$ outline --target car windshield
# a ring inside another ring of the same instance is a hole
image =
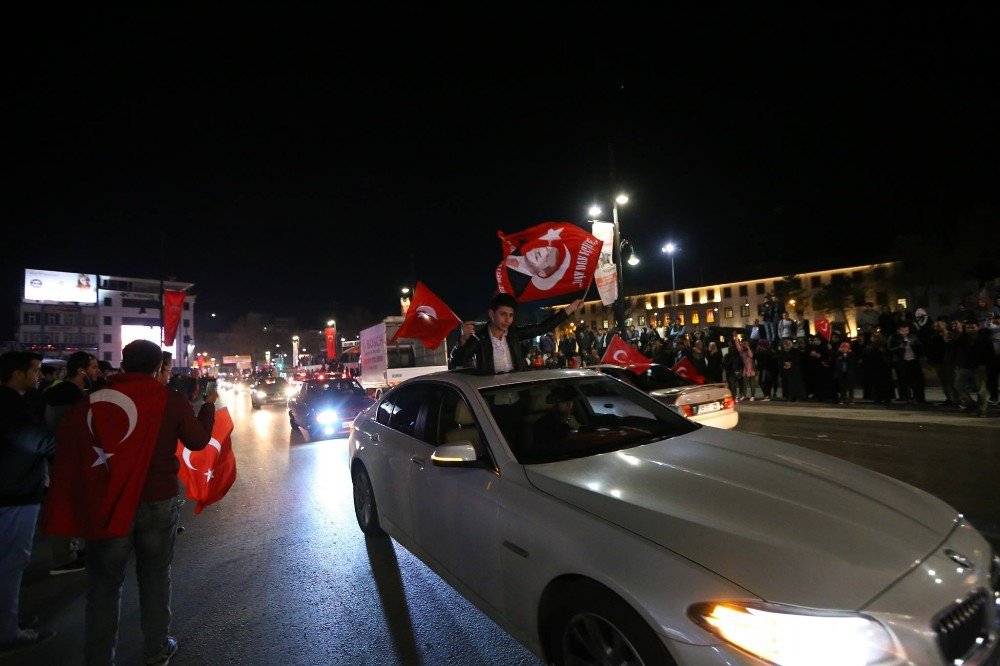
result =
[[[364,395],[365,391],[358,382],[354,380],[342,379],[335,380],[331,379],[326,381],[312,380],[308,382],[309,392],[315,391],[326,393],[339,393],[360,395]]]
[[[649,396],[606,376],[596,375],[481,389],[481,393],[515,457],[523,464],[547,463],[620,450],[687,433],[700,427]]]

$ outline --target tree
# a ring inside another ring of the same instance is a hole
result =
[[[787,275],[773,284],[773,291],[775,296],[779,302],[786,304],[791,300],[796,300],[795,308],[803,308],[809,298],[804,293],[800,276],[796,275]]]
[[[864,301],[864,292],[861,286],[854,283],[851,278],[843,274],[834,274],[828,283],[812,294],[812,307],[815,312],[839,314],[842,322],[848,321],[846,311],[848,307],[854,307],[856,303]]]

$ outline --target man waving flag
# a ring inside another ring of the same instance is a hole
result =
[[[411,338],[420,340],[427,349],[436,349],[453,329],[461,325],[462,321],[449,307],[421,282],[418,281],[402,325],[391,339],[390,344],[400,338]]]
[[[196,501],[195,514],[199,514],[205,507],[218,501],[223,498],[236,480],[236,463],[232,445],[231,435],[234,425],[228,410],[224,407],[216,411],[212,436],[207,447],[199,451],[192,451],[184,446],[183,442],[178,440],[176,454],[180,464],[178,476],[186,488],[188,498]]]
[[[566,222],[547,222],[510,236],[498,231],[502,244],[503,260],[496,269],[496,278],[499,292],[513,295],[520,302],[530,301],[578,292],[585,292],[589,287],[598,264],[602,242],[594,236],[573,224]]]

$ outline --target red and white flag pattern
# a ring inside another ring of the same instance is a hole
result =
[[[688,358],[684,357],[671,368],[674,373],[683,378],[698,384],[703,384],[706,380],[704,376],[700,374]]]
[[[462,323],[460,318],[439,298],[421,282],[418,281],[403,322],[401,326],[389,341],[390,344],[399,338],[411,338],[420,340],[427,349],[435,349],[446,339],[447,335]]]
[[[546,222],[510,236],[498,231],[502,244],[503,260],[496,269],[496,279],[499,292],[511,294],[519,301],[530,301],[579,292],[585,292],[589,287],[597,267],[602,244],[599,239],[577,226],[567,222]]]
[[[618,365],[624,367],[640,365],[648,366],[651,360],[623,341],[620,336],[616,334],[607,348],[601,360],[601,363]]]
[[[831,335],[831,322],[824,316],[820,315],[815,322],[817,332],[827,341],[829,342]]]
[[[211,441],[202,451],[190,451],[178,440],[176,455],[180,462],[178,476],[187,490],[187,497],[196,501],[195,514],[199,514],[205,507],[218,501],[223,498],[236,480],[236,461],[233,451],[231,435],[234,425],[227,408],[222,408],[216,411]]]

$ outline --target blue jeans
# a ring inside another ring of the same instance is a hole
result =
[[[773,321],[765,321],[764,323],[767,340],[773,343],[777,340],[777,322]]]
[[[129,534],[123,537],[86,541],[86,563],[90,584],[87,595],[85,653],[87,665],[114,665],[122,592],[127,563],[134,551],[140,600],[141,625],[144,637],[144,651],[147,656],[156,655],[165,646],[170,626],[171,566],[178,521],[179,499],[173,498],[166,500],[139,504]]]
[[[33,537],[40,508],[39,504],[17,506],[0,506],[0,643],[11,641],[18,637],[19,598],[22,576],[30,561]]]

